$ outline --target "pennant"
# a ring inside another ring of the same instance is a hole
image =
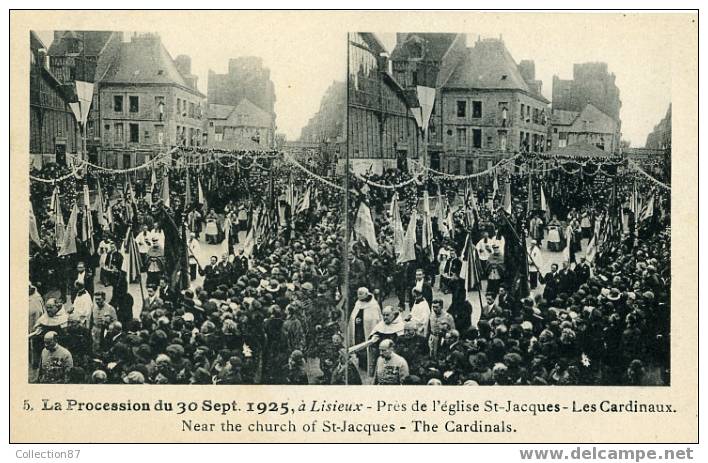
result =
[[[78,207],[75,201],[72,209],[66,229],[64,232],[61,246],[58,255],[60,256],[64,256],[76,253],[77,251],[76,241],[77,237],[77,223]]]
[[[393,229],[393,235],[394,249],[397,254],[401,252],[403,244],[404,238],[404,233],[403,226],[400,214],[400,207],[398,199],[398,194],[394,192],[394,194],[391,206],[391,225]]]
[[[138,281],[141,277],[141,257],[131,229],[128,229],[126,234],[124,250],[123,269],[126,273],[127,282],[132,283]]]
[[[94,254],[95,250],[93,234],[94,235],[93,219],[90,204],[90,197],[88,184],[84,182],[83,191],[83,204],[82,235],[82,240],[86,243],[91,254]]]
[[[533,205],[534,207],[533,194],[533,189],[532,176],[530,171],[529,170],[528,179],[528,195],[527,212],[530,212],[529,213],[534,210]]]
[[[96,197],[93,209],[97,211],[97,217],[98,223],[101,227],[105,227],[108,223],[105,214],[105,205],[101,186],[99,178],[97,176],[96,181]]]
[[[310,208],[311,198],[311,190],[310,186],[308,186],[305,191],[299,204],[298,208],[297,213],[302,213],[306,211]]]
[[[589,263],[593,262],[597,254],[598,249],[597,248],[597,243],[596,236],[594,233],[586,249],[585,256],[586,254],[586,259]]]
[[[430,208],[428,191],[426,189],[423,193],[423,216],[422,243],[422,247],[429,250],[431,257],[431,261],[434,260],[433,241],[433,232],[432,227],[431,212]]]
[[[505,184],[505,192],[503,202],[503,207],[507,214],[511,215],[512,210],[511,191],[511,185],[510,181],[506,181]]]
[[[163,203],[166,207],[170,207],[170,195],[169,178],[168,173],[166,168],[163,175],[162,188],[162,195],[161,195]]]
[[[30,239],[38,245],[41,245],[41,241],[39,235],[35,215],[33,211],[33,206],[31,200],[29,203],[29,233]]]
[[[153,201],[153,196],[157,187],[157,184],[156,173],[153,165],[151,169],[151,174],[150,187],[148,193],[147,191],[146,199],[148,203],[148,204],[152,205]]]
[[[377,244],[374,226],[370,210],[367,204],[362,201],[359,206],[358,212],[354,222],[354,226],[353,228],[357,235],[362,237],[366,240],[370,247],[374,252],[378,253],[378,244]]]
[[[564,260],[569,263],[570,263],[571,259],[570,248],[571,250],[571,234],[567,233],[566,240],[566,245],[564,251]]]
[[[186,166],[185,171],[186,171],[185,186],[185,206],[187,207],[191,206],[192,202],[192,198],[190,182],[189,166]]]
[[[206,198],[204,194],[200,178],[198,176],[197,188],[198,186],[198,203],[204,206],[204,210],[208,210],[208,207]]]
[[[439,183],[438,186],[438,197],[436,207],[436,216],[437,220],[438,228],[440,232],[444,237],[450,237],[450,232],[448,224],[446,223],[447,217],[445,209],[446,204],[445,203],[441,191]]]
[[[474,289],[479,283],[478,275],[476,269],[477,264],[476,249],[470,237],[470,234],[468,234],[465,241],[462,254],[462,264],[459,276],[464,280],[466,292]]]
[[[397,259],[397,263],[403,263],[416,260],[415,251],[416,236],[417,216],[417,210],[414,208],[411,215],[403,241],[402,249]]]
[[[58,186],[55,186],[52,196],[50,207],[50,209],[54,218],[54,228],[55,244],[58,250],[60,249],[63,243],[63,239],[65,227],[62,210],[61,209],[60,199]]]
[[[653,217],[654,213],[654,201],[655,199],[652,193],[649,200],[644,204],[640,213],[639,220],[640,223],[645,221]]]

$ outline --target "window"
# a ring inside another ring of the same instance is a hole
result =
[[[155,99],[155,105],[159,120],[162,121],[164,117],[165,98],[162,96],[156,96]]]
[[[177,98],[177,102],[176,109],[178,115],[181,114],[182,108],[182,104],[181,106],[182,100],[179,98]]]
[[[457,148],[462,148],[466,147],[467,143],[466,136],[466,128],[458,128],[457,131],[457,144],[456,142]]]
[[[130,96],[129,99],[129,110],[131,113],[135,113],[139,112],[139,97],[137,96]]]
[[[536,108],[534,108],[533,111],[533,121],[535,124],[539,124],[540,123],[539,110]]]
[[[164,126],[162,125],[155,125],[155,131],[158,145],[163,145],[164,143]]]
[[[523,121],[525,114],[525,106],[526,105],[522,104],[520,106],[520,116]]]
[[[466,117],[466,101],[457,101],[457,117]]]
[[[122,113],[123,111],[123,96],[121,95],[114,95],[114,112],[118,113]]]
[[[482,102],[480,101],[473,101],[472,104],[472,108],[473,112],[472,117],[475,118],[481,118],[482,116]]]
[[[507,125],[508,113],[508,102],[499,102],[498,107],[498,112],[501,122],[502,127],[506,127]]]
[[[558,146],[562,148],[567,146],[567,132],[560,132],[559,135],[559,141]]]
[[[531,108],[530,106],[526,106],[526,122],[530,122],[531,116]]]
[[[115,136],[114,140],[117,142],[123,142],[124,138],[123,131],[124,128],[122,123],[119,123],[115,124]]]
[[[412,74],[412,85],[414,86],[418,85],[418,75],[417,71],[413,71]]]
[[[499,135],[499,146],[501,151],[505,152],[507,148],[507,134],[504,132],[500,132]]]
[[[130,142],[133,143],[139,143],[139,124],[129,124],[130,136]]]
[[[195,117],[195,104],[190,102],[189,105],[189,116],[193,118]]]
[[[472,130],[473,134],[473,147],[476,148],[481,148],[482,146],[482,130],[480,129],[474,129]]]
[[[493,137],[491,136],[487,136],[487,148],[493,148]]]
[[[111,139],[110,136],[110,127],[112,127],[108,124],[105,124],[104,127],[104,140],[106,144],[109,144]]]
[[[215,133],[214,137],[215,141],[219,142],[223,141],[223,133]]]

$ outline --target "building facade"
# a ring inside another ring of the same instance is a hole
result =
[[[671,151],[671,132],[672,128],[671,105],[669,105],[667,112],[664,118],[655,126],[653,131],[647,136],[645,146],[647,148]]]
[[[443,153],[440,160],[441,170],[455,174],[470,174],[486,169],[503,157],[508,157],[519,151],[540,152],[545,151],[548,122],[548,101],[542,96],[540,81],[535,80],[535,71],[532,61],[524,61],[524,66],[517,65],[501,39],[485,39],[476,41],[473,47],[467,48],[465,55],[442,86],[441,104]]]
[[[30,32],[30,83],[29,87],[30,107],[29,121],[30,125],[29,150],[32,165],[40,169],[44,163],[56,162],[60,164],[67,164],[67,153],[77,153],[77,149],[81,149],[81,140],[75,117],[69,105],[69,98],[62,83],[54,76],[50,69],[50,62],[45,45],[35,32]]]
[[[75,88],[75,81],[95,83],[102,77],[119,52],[123,39],[123,33],[111,31],[54,31],[54,37],[48,52],[52,72],[65,87],[65,91],[72,101],[76,101]],[[88,114],[85,137],[89,160],[96,164],[101,143],[99,117],[96,103],[98,99],[98,87],[94,85],[93,103]]]
[[[175,145],[188,146],[201,146],[203,136],[205,96],[196,89],[196,79],[187,82],[156,34],[143,34],[132,37],[130,42],[123,43],[116,59],[111,63],[102,79],[98,82],[99,90],[98,102],[101,132],[101,162],[109,167],[124,168],[143,163],[146,159]]]
[[[347,138],[348,154],[351,168],[356,172],[364,172],[369,170],[380,173],[383,169],[396,168],[408,171],[412,166],[409,160],[418,160],[421,142],[419,128],[407,102],[404,88],[393,78],[389,69],[389,60],[385,47],[372,33],[355,33],[348,36],[348,102],[347,111],[348,129]]]
[[[290,144],[290,146],[314,146],[318,148],[306,152],[316,154],[312,157],[318,158],[323,164],[339,164],[346,150],[346,112],[347,102],[346,85],[342,82],[334,81],[325,92],[321,100],[319,110],[311,117],[306,126],[303,127],[297,144]]]
[[[243,99],[237,106],[209,104],[207,113],[204,145],[211,148],[233,150],[269,150],[275,148],[275,134],[273,130],[272,118],[270,114],[261,109],[247,99]]]
[[[413,106],[417,105],[416,97],[417,87],[421,86],[435,89],[435,100],[429,120],[426,136],[427,150],[427,156],[430,166],[439,171],[441,155],[443,151],[443,137],[442,100],[442,86],[448,79],[467,51],[467,34],[445,33],[398,33],[396,39],[396,45],[391,55],[393,76],[406,90],[409,102]]]
[[[620,112],[622,104],[619,89],[616,84],[616,76],[608,71],[607,63],[597,62],[588,63],[576,63],[573,67],[573,78],[569,80],[561,79],[557,76],[553,76],[552,99],[554,112],[561,111],[567,111],[581,113],[589,104],[601,112],[610,117],[616,122],[616,130],[611,145],[618,150],[621,139],[621,125]],[[609,144],[606,139],[605,145]]]
[[[593,145],[609,153],[616,153],[619,149],[618,143],[620,138],[619,125],[616,120],[591,104],[587,104],[580,112],[553,109],[549,138],[552,149],[565,147],[574,144],[581,143]]]

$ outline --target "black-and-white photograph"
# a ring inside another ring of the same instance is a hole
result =
[[[671,66],[662,34],[612,41],[592,28],[577,30],[571,38],[525,30],[514,23],[499,31],[480,21],[461,32],[350,32],[335,30],[314,40],[294,28],[274,35],[264,26],[261,40],[234,29],[231,36],[212,37],[203,31],[36,30],[30,33],[29,108],[30,138],[28,376],[29,383],[195,385],[671,385]]]
[[[351,180],[350,218],[355,237],[350,249],[349,292],[354,302],[348,339],[356,352],[361,380],[382,384],[465,385],[669,385],[671,254],[670,214],[671,117],[670,72],[661,40],[607,44],[591,27],[562,42],[514,26],[495,31],[478,22],[475,33],[350,33],[348,43],[348,163]]]

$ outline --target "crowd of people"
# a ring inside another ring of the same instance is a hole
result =
[[[518,170],[493,181],[490,176],[467,183],[421,175],[395,191],[404,225],[425,192],[451,210],[444,221],[434,217],[432,250],[417,241],[415,259],[399,263],[390,212],[394,189],[379,188],[371,184],[397,184],[413,178],[409,174],[391,169],[380,175],[351,176],[350,205],[365,201],[370,207],[379,249],[375,253],[363,238],[346,229],[343,193],[276,162],[267,169],[170,169],[170,208],[150,186],[150,177],[99,176],[111,213],[111,222],[95,228],[94,249],[79,241],[76,253],[58,257],[54,233],[56,213],[50,210],[51,189],[42,183],[31,192],[41,243],[30,243],[30,380],[45,383],[268,384],[668,384],[670,320],[670,215],[657,213],[640,235],[630,223],[594,257],[583,254],[608,211],[608,184],[574,178],[557,171],[534,178],[531,203],[528,199],[528,174]],[[166,237],[166,215],[174,224],[186,224],[188,286],[176,288],[166,249],[178,245]],[[255,246],[247,244],[257,216],[272,213],[276,225],[272,233],[260,236]],[[619,171],[610,179],[618,203],[627,199],[635,181],[629,173]],[[139,281],[128,266],[127,236],[132,234],[139,254]],[[468,241],[474,249],[473,285],[462,270]],[[501,211],[503,181],[510,181],[512,214]],[[287,193],[294,182],[301,197],[309,186],[311,195],[305,208]],[[558,263],[545,272],[542,248],[558,253]],[[62,186],[64,218],[77,185]],[[544,211],[540,208],[539,185],[543,186],[549,204]],[[63,168],[52,166],[39,176],[59,176]],[[220,249],[206,260],[200,248]],[[205,190],[203,203],[196,193],[196,184]],[[92,174],[79,181],[96,182]],[[530,292],[519,285],[520,274]]]

